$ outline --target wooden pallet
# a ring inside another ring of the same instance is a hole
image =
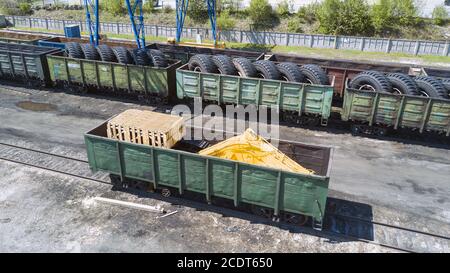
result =
[[[109,120],[107,124],[107,137],[133,143],[142,144],[159,147],[170,148],[174,146],[178,141],[182,139],[185,133],[185,128],[182,117],[165,114],[149,111],[131,109],[125,111]]]

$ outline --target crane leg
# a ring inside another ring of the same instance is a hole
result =
[[[132,5],[131,0],[125,0],[128,12],[130,19],[133,32],[135,37],[136,43],[138,48],[144,48],[145,46],[145,32],[143,8],[143,0],[135,0],[133,4]]]
[[[86,15],[86,22],[87,28],[89,32],[90,43],[96,46],[99,44],[100,35],[99,22],[99,0],[84,0],[84,3]]]
[[[216,14],[216,0],[206,0],[207,2],[208,13],[211,25],[212,35],[213,35],[214,45],[218,44],[217,43],[216,30],[216,23],[217,19]]]
[[[189,0],[176,0],[176,26],[177,24],[176,33],[176,42],[178,43],[180,42],[184,24],[189,2]]]

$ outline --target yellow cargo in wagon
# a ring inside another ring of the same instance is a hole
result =
[[[198,153],[201,155],[206,155],[253,164],[279,169],[292,172],[307,174],[314,174],[314,171],[305,168],[284,154],[262,137],[258,135],[251,129],[247,129],[243,134],[233,137],[203,150]]]

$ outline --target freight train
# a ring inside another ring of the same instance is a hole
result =
[[[389,132],[404,128],[421,133],[431,131],[448,137],[450,133],[450,70],[427,67],[417,68],[406,65],[306,58],[292,55],[174,45],[159,43],[151,44],[144,49],[136,49],[131,42],[105,40],[97,47],[91,46],[86,39],[70,39],[58,37],[48,37],[36,42],[47,47],[21,44],[0,43],[0,77],[10,79],[24,79],[29,85],[59,87],[68,92],[96,92],[122,96],[132,96],[145,102],[156,103],[176,102],[200,97],[209,103],[276,107],[281,110],[282,117],[285,121],[301,125],[325,126],[338,120],[331,119],[333,109],[339,112],[341,120],[351,124],[352,134],[364,133],[384,136]]]

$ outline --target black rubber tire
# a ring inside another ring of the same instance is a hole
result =
[[[100,56],[95,46],[91,44],[82,44],[82,48],[85,58],[85,59],[90,60],[100,60]]]
[[[107,45],[100,45],[96,47],[101,60],[107,62],[117,62],[117,59],[112,49]]]
[[[422,95],[426,95],[425,94],[429,97],[434,98],[441,98],[448,99],[448,93],[445,87],[442,82],[437,79],[433,77],[425,76],[420,76],[415,78],[415,80],[417,84]]]
[[[189,61],[188,66],[191,71],[195,71],[205,73],[218,73],[218,71],[217,67],[214,63],[209,55],[201,54],[197,54],[193,56],[192,56]]]
[[[398,92],[401,94],[409,95],[413,95],[417,96],[420,95],[419,89],[415,81],[409,76],[405,74],[399,73],[392,73],[387,75],[387,77],[389,80],[392,86],[392,93],[394,93]]]
[[[149,58],[150,58],[152,62],[154,67],[158,67],[163,68],[167,67],[169,64],[167,59],[166,58],[166,57],[162,51],[154,49],[150,49],[147,51]]]
[[[248,78],[252,78],[257,77],[257,71],[253,64],[249,59],[245,58],[234,58],[232,61],[236,69],[239,76]]]
[[[447,91],[448,96],[450,97],[450,78],[445,78],[447,79],[443,79],[442,82]]]
[[[84,59],[85,57],[82,49],[80,44],[75,42],[69,42],[65,44],[65,48],[68,56],[71,58]]]
[[[139,48],[131,51],[133,61],[136,65],[145,66],[152,66],[153,64],[145,49],[141,48],[139,50]]]
[[[238,73],[234,65],[232,60],[229,56],[223,55],[215,55],[211,57],[213,62],[216,66],[220,74],[229,75],[237,75]]]
[[[275,64],[271,61],[265,60],[262,60],[253,62],[254,67],[257,71],[257,75],[261,78],[275,80],[279,80],[281,77],[280,73],[277,68]]]
[[[296,82],[301,83],[305,81],[305,77],[298,66],[293,63],[285,62],[283,63],[279,63],[277,66],[278,71],[280,72],[281,78],[283,80],[285,80],[289,82]]]
[[[124,47],[113,47],[112,50],[114,54],[116,59],[117,59],[118,63],[125,64],[134,64],[132,56],[128,49]]]
[[[328,77],[326,73],[320,66],[312,64],[307,64],[300,67],[301,74],[302,73],[305,77],[305,83],[317,84],[318,85],[330,85],[330,83]]]
[[[383,74],[377,71],[364,71],[355,76],[350,83],[350,88],[362,90],[368,90],[387,93],[392,93],[392,85],[388,78]],[[374,90],[368,89],[364,89],[363,86],[372,87]]]

